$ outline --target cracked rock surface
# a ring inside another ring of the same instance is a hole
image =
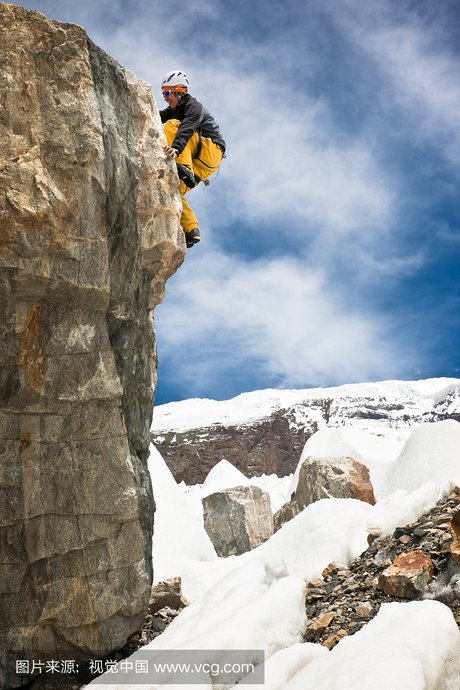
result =
[[[163,131],[149,87],[95,46],[80,27],[46,20],[40,13],[0,2],[0,80],[2,100],[0,111],[0,294],[2,325],[0,348],[0,454],[1,458],[0,563],[2,590],[0,596],[0,687],[14,687],[28,680],[11,672],[13,657],[32,658],[40,651],[75,658],[104,655],[121,646],[142,624],[147,609],[152,575],[151,544],[154,504],[146,462],[156,376],[153,307],[162,300],[166,280],[184,260],[185,246],[180,233],[176,170],[162,155]]]

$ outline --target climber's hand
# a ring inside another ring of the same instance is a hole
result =
[[[171,157],[175,159],[177,156],[177,150],[169,146],[165,146],[164,149],[165,154],[169,157]]]

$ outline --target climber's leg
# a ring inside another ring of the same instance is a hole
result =
[[[198,157],[193,159],[193,168],[196,175],[203,181],[215,173],[216,173],[222,161],[223,153],[222,149],[210,139],[202,136],[201,139],[201,149]]]
[[[185,198],[185,194],[190,190],[182,180],[179,185],[179,189],[182,199],[182,210],[180,222],[185,234],[187,246],[189,247],[200,241],[199,223],[193,211],[188,202]]]

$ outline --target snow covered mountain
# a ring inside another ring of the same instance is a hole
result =
[[[446,378],[435,378],[419,381],[391,381],[299,390],[265,390],[242,394],[228,401],[193,399],[155,407],[151,437],[178,481],[184,480],[189,485],[203,482],[210,469],[224,458],[248,476],[274,473],[282,477],[294,471],[305,443],[317,431],[324,428],[342,428],[353,429],[403,442],[415,427],[423,423],[452,419],[460,421],[460,379]]]

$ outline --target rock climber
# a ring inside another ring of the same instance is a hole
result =
[[[200,102],[188,93],[189,79],[183,71],[175,70],[167,73],[162,82],[162,94],[169,106],[160,112],[161,121],[165,124],[165,132],[167,143],[164,149],[166,155],[175,159],[179,178],[179,188],[182,198],[182,212],[180,222],[185,234],[186,244],[188,248],[200,241],[199,224],[195,215],[184,196],[201,181],[208,185],[207,179],[218,170],[225,153],[226,145],[218,126],[211,115]]]

